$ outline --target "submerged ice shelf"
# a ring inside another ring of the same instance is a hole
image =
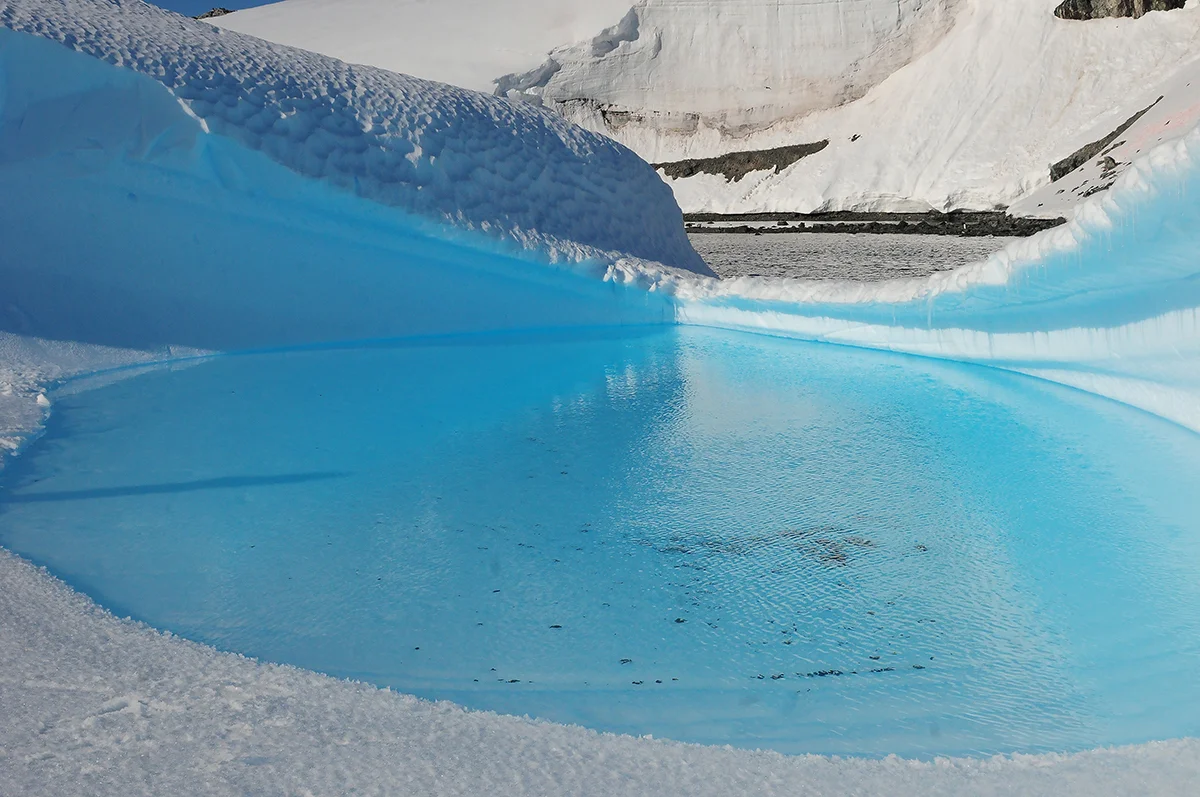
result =
[[[0,500],[0,543],[57,573],[113,610],[214,646],[465,705],[633,734],[795,752],[926,755],[1081,749],[1196,733],[1200,631],[1198,501],[1186,485],[1200,463],[1200,440],[1174,426],[1091,397],[999,371],[686,327],[676,331],[561,334],[226,357],[61,397],[47,435],[9,470]]]

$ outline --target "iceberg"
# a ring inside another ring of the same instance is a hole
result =
[[[652,169],[623,147],[527,105],[341,62],[211,28],[131,0],[0,0],[0,432],[5,448],[19,448],[54,405],[45,385],[82,372],[118,379],[147,364],[224,352],[395,338],[573,327],[696,324],[901,352],[1007,369],[1098,393],[1200,432],[1200,336],[1197,332],[1197,132],[1140,156],[1106,195],[1089,198],[1069,225],[1019,243],[983,263],[921,280],[861,285],[759,279],[713,280],[686,241],[677,204]],[[0,731],[0,788],[25,793],[46,787],[39,773],[51,765],[81,793],[128,793],[130,782],[150,782],[158,791],[202,791],[194,773],[225,768],[240,788],[325,792],[401,788],[416,793],[611,793],[617,779],[652,794],[875,790],[923,792],[1005,789],[1061,794],[1154,787],[1166,794],[1195,779],[1200,762],[1196,741],[1181,740],[1075,754],[921,761],[795,757],[632,738],[468,710],[222,653],[116,618],[20,558],[0,553],[0,702],[10,719]]]

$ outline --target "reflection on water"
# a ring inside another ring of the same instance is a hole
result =
[[[216,358],[184,371],[162,371],[58,399],[48,434],[5,473],[0,498],[0,543],[42,564],[117,612],[228,649],[484,708],[633,733],[799,752],[935,754],[1079,748],[1199,733],[1200,499],[1190,487],[1200,461],[1200,439],[1169,425],[1086,395],[985,369],[703,329],[576,335],[569,339],[492,339]]]

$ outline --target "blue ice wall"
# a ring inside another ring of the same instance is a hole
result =
[[[1070,224],[1017,243],[983,263],[924,279],[860,285],[742,279],[727,282],[695,281],[680,286],[680,320],[986,364],[1039,376],[1118,399],[1200,431],[1200,133],[1194,132],[1136,162],[1114,188],[1083,206]]]
[[[51,338],[136,347],[172,344],[224,350],[356,339],[563,326],[670,322],[674,311],[665,296],[596,278],[604,262],[550,265],[542,250],[525,255],[476,232],[455,230],[305,176],[230,137],[207,133],[201,120],[156,80],[64,48],[60,43],[0,29],[0,330]]]

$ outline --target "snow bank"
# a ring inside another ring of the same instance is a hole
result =
[[[706,272],[687,242],[678,208],[654,172],[626,149],[537,108],[514,105],[494,97],[285,48],[174,15],[135,0],[6,0],[0,7],[0,27],[57,41],[75,50],[154,79],[179,99],[205,132],[211,130],[296,172],[357,195],[428,218],[498,235],[558,258],[580,259],[601,253],[636,257]],[[72,143],[52,138],[16,155],[27,157]],[[53,94],[56,85],[49,80],[44,91]]]
[[[138,349],[172,345],[221,350],[359,339],[579,324],[660,323],[673,317],[666,299],[627,286],[647,270],[638,253],[702,269],[683,232],[678,210],[658,177],[631,153],[539,111],[514,108],[502,100],[373,70],[362,70],[205,26],[138,3],[0,1],[0,272],[0,332]]]

